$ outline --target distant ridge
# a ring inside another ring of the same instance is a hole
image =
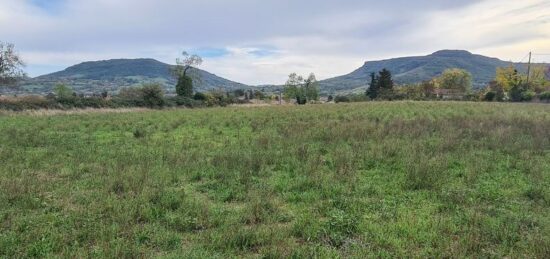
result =
[[[90,61],[71,66],[61,71],[37,77],[34,79],[56,79],[60,78],[69,79],[79,79],[102,80],[112,80],[121,77],[125,77],[138,76],[154,78],[159,77],[166,78],[170,76],[169,65],[153,59],[110,59],[112,60]]]
[[[63,83],[72,86],[77,92],[92,93],[98,93],[104,91],[116,91],[123,87],[130,87],[140,85],[144,83],[151,83],[155,82],[163,84],[168,92],[174,91],[175,80],[171,73],[172,65],[167,64],[153,59],[143,59],[116,59],[84,62],[67,68],[61,71],[28,79],[22,85],[23,89],[29,92],[40,93],[46,93],[51,91],[56,84]],[[198,73],[200,80],[196,82],[196,89],[199,91],[207,91],[217,89],[230,90],[242,88],[251,88],[249,86],[226,79],[200,69],[193,69],[193,73]]]
[[[391,71],[397,84],[418,83],[440,75],[446,68],[459,68],[464,69],[472,73],[474,87],[479,88],[483,87],[495,77],[497,67],[503,67],[513,65],[521,70],[525,68],[525,64],[503,61],[497,58],[488,57],[471,53],[465,50],[440,50],[428,55],[396,58],[384,60],[365,62],[363,66],[348,74],[320,81],[320,88],[322,94],[363,91],[367,86],[371,72],[377,72],[385,68]],[[114,92],[123,87],[131,87],[154,82],[163,84],[168,93],[174,93],[175,80],[170,71],[172,66],[154,59],[143,58],[139,59],[116,59],[84,62],[67,68],[61,71],[33,78],[27,78],[22,82],[21,87],[16,93],[48,94],[56,84],[63,83],[73,87],[79,93],[98,93],[104,91]],[[191,70],[199,74],[201,79],[195,86],[198,91],[207,91],[219,89],[226,91],[238,89],[249,89],[254,87],[226,79],[199,69]],[[282,86],[272,85],[265,85],[256,87],[267,91],[279,91]]]
[[[497,67],[503,67],[515,64],[498,59],[474,54],[464,50],[440,50],[426,56],[418,56],[397,58],[377,61],[372,61],[366,62],[363,66],[349,74],[320,81],[320,87],[323,92],[335,92],[353,89],[366,86],[369,81],[369,76],[371,72],[377,72],[384,68],[390,70],[394,76],[395,82],[399,84],[416,83],[428,80],[441,74],[445,69],[452,68],[460,68],[469,71],[473,76],[473,82],[475,87],[482,87],[492,80],[495,76]]]

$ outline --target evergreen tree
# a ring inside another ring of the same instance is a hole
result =
[[[384,69],[380,71],[378,77],[377,81],[378,89],[378,97],[391,100],[393,97],[393,90],[394,82],[393,84],[392,76],[390,71],[384,68]]]
[[[384,69],[379,72],[378,83],[380,89],[387,90],[393,90],[394,82],[393,84],[392,76],[390,71],[384,68]]]
[[[374,72],[370,74],[371,80],[369,87],[366,92],[366,95],[371,99],[375,99],[378,97],[379,87],[378,82],[378,78]]]

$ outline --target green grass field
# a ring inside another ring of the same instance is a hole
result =
[[[294,107],[226,108],[37,116],[21,114],[0,115],[0,257],[74,257],[121,258],[144,257],[197,258],[260,257],[266,258],[403,257],[481,257],[550,258],[550,105],[449,102],[378,102],[372,103]]]

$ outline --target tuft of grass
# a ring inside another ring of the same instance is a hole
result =
[[[144,138],[146,135],[146,131],[140,128],[136,128],[133,132],[133,135],[134,137],[139,139],[140,138]]]

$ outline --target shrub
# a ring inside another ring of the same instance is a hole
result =
[[[54,87],[54,91],[57,98],[62,99],[69,99],[73,97],[74,96],[74,92],[72,88],[63,84],[59,84]]]
[[[225,93],[220,91],[213,91],[206,94],[206,98],[205,103],[208,106],[225,106],[231,103],[231,99],[229,99]]]
[[[153,108],[157,107],[161,107],[165,105],[164,95],[162,87],[160,84],[146,84],[141,87],[126,88],[122,88],[119,92],[117,99],[117,103],[122,106],[144,106]]]
[[[79,98],[79,103],[80,107],[85,108],[85,107],[98,108],[114,107],[115,105],[110,101],[106,100],[101,97],[89,97],[85,98]]]
[[[59,109],[82,108],[90,107],[93,108],[118,107],[121,106],[111,100],[107,100],[97,96],[91,97],[83,97],[75,95],[58,98],[52,95],[45,96],[47,97],[39,96],[29,96],[5,98],[0,98],[0,109],[19,111],[24,110],[47,109]]]
[[[17,111],[26,110],[36,109],[49,108],[56,108],[56,103],[54,100],[39,96],[24,96],[22,97],[0,98],[0,109]]]
[[[496,94],[495,92],[491,91],[487,92],[484,96],[484,99],[485,101],[489,101],[490,102],[495,100]]]
[[[175,97],[170,97],[165,99],[165,105],[168,106],[174,107],[175,106],[181,106],[191,108],[195,108],[204,106],[204,101],[197,100],[186,97],[178,96],[173,96]]]
[[[152,107],[160,107],[164,106],[164,98],[163,100],[164,93],[161,85],[159,84],[147,84],[142,86],[141,90],[145,106]]]
[[[548,91],[541,93],[539,96],[539,98],[541,101],[550,102],[550,91]]]
[[[473,92],[469,92],[463,96],[462,100],[467,101],[479,101],[484,99],[484,96],[480,93]]]
[[[532,100],[535,94],[531,91],[527,91],[528,87],[527,85],[517,85],[511,88],[509,93],[510,95],[510,99],[515,102],[528,101]]]
[[[198,92],[197,91],[193,97],[194,100],[205,101],[206,99],[206,95],[204,93]]]
[[[138,87],[126,87],[121,89],[115,99],[115,102],[122,106],[143,106],[143,98],[142,93]]]
[[[522,93],[521,98],[522,101],[532,101],[536,94],[535,92],[531,91],[526,91]]]
[[[349,97],[345,96],[336,96],[334,99],[334,100],[336,103],[347,102],[345,103],[349,102],[350,102],[350,101]]]
[[[364,102],[369,100],[371,99],[367,96],[363,94],[355,94],[347,96],[351,103],[352,102]]]

